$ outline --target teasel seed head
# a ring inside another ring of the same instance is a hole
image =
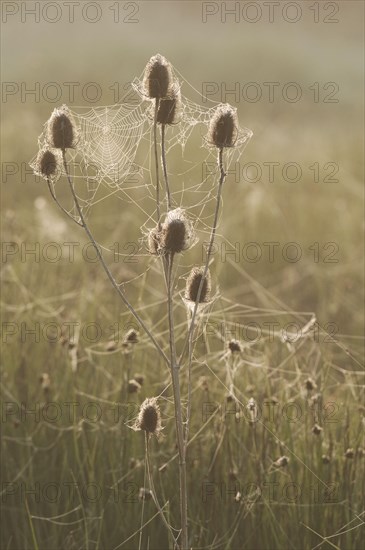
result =
[[[229,341],[228,346],[229,351],[233,354],[234,353],[238,353],[242,352],[242,347],[239,341],[234,339],[233,339]]]
[[[53,150],[48,147],[44,147],[39,151],[35,161],[30,165],[33,169],[35,174],[40,176],[45,179],[55,181],[59,178],[61,173],[62,161],[59,154],[57,150]]]
[[[130,329],[129,329],[125,335],[124,339],[124,343],[129,344],[137,344],[139,340],[138,337],[138,331],[132,328]]]
[[[221,104],[216,109],[210,121],[208,133],[208,142],[218,148],[230,147],[234,147],[238,136],[238,125],[237,110],[228,104]]]
[[[145,378],[144,376],[140,374],[136,374],[134,377],[134,381],[135,379],[140,385],[141,387],[144,383]]]
[[[147,244],[148,250],[151,255],[158,255],[160,252],[160,232],[159,232],[157,227],[155,228],[150,230],[148,234],[147,240]]]
[[[315,423],[312,429],[313,434],[316,435],[320,435],[322,433],[323,429],[321,426],[316,423],[316,425]]]
[[[159,99],[169,97],[173,83],[173,77],[171,65],[162,55],[156,54],[155,56],[151,57],[145,68],[143,82],[144,93],[151,99],[155,98]]]
[[[203,280],[199,301],[199,303],[205,303],[209,302],[211,289],[211,280],[210,273],[209,269],[203,281],[204,268],[198,267],[194,267],[191,271],[188,278],[186,282],[185,295],[185,299],[189,301],[194,303],[197,301],[199,288],[202,280]]]
[[[152,494],[151,490],[147,488],[141,487],[139,490],[139,499],[142,500],[151,500],[152,496]]]
[[[311,391],[317,388],[316,384],[313,379],[309,377],[309,378],[306,379],[305,384],[305,388],[308,390],[306,391]]]
[[[162,253],[170,253],[172,254],[179,253],[188,249],[192,244],[195,236],[192,224],[187,218],[184,211],[180,208],[178,208],[167,213],[166,219],[161,229],[160,244],[160,249]]]
[[[348,459],[353,459],[355,454],[353,448],[348,448],[345,452],[345,458]]]
[[[274,462],[274,466],[279,468],[287,466],[289,462],[289,458],[285,456],[281,456]]]
[[[148,434],[153,434],[159,436],[161,429],[161,416],[159,407],[156,398],[147,398],[141,405],[137,419],[135,425],[135,429],[144,431]]]
[[[68,148],[75,148],[77,140],[77,131],[70,112],[67,106],[63,105],[62,107],[54,109],[54,110],[47,124],[47,141],[50,146],[54,148],[64,150]]]
[[[140,391],[141,387],[141,385],[134,379],[132,379],[128,381],[128,393],[136,393]]]
[[[157,115],[157,123],[161,124],[169,125],[173,125],[178,123],[180,118],[181,106],[181,96],[180,91],[175,84],[175,86],[177,89],[171,92],[171,97],[161,99],[158,106]]]

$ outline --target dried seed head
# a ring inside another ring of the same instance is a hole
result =
[[[348,459],[353,459],[355,454],[353,448],[348,448],[345,453],[345,457]]]
[[[63,150],[67,148],[75,148],[77,139],[77,131],[70,112],[67,106],[63,105],[62,107],[54,109],[53,113],[48,121],[47,130],[47,141],[51,147]]]
[[[240,343],[238,340],[232,339],[228,344],[228,348],[232,354],[242,352],[242,348]]]
[[[31,165],[36,175],[39,175],[45,179],[48,180],[56,181],[59,177],[61,173],[61,160],[60,156],[56,150],[52,150],[47,147],[40,150],[34,163]]]
[[[322,455],[322,463],[325,464],[329,464],[330,462],[330,457],[327,455]]]
[[[238,136],[238,127],[237,110],[228,104],[221,104],[216,109],[211,119],[208,132],[208,142],[218,148],[229,147],[234,147]]]
[[[144,383],[144,379],[145,380],[144,376],[140,374],[136,374],[134,378],[140,385],[141,387]]]
[[[139,491],[139,499],[142,500],[150,500],[152,497],[152,493],[150,489],[146,488],[140,488]]]
[[[141,385],[134,379],[132,379],[128,381],[128,393],[136,393],[140,391],[141,387]]]
[[[161,416],[160,411],[156,398],[147,398],[141,405],[137,420],[136,419],[135,429],[146,431],[149,434],[154,434],[158,436],[161,431]]]
[[[138,343],[139,339],[138,338],[138,331],[132,328],[133,329],[129,329],[125,335],[124,340],[125,343],[130,344],[134,344]]]
[[[179,253],[188,249],[192,244],[194,240],[194,231],[191,222],[186,217],[184,210],[178,208],[169,212],[168,213],[161,230],[160,245],[160,250],[164,253]]]
[[[173,91],[171,97],[167,98],[161,99],[158,106],[157,115],[157,123],[162,124],[173,125],[178,123],[180,118],[181,106],[181,96],[180,91],[178,88],[177,91]]]
[[[285,456],[281,456],[283,457],[279,457],[274,463],[274,466],[279,468],[287,466],[289,462],[289,458]]]
[[[205,376],[201,376],[199,379],[198,384],[204,392],[205,391],[209,391],[209,386],[207,378]]]
[[[117,348],[117,343],[113,340],[112,340],[108,342],[107,343],[105,346],[105,350],[109,352],[115,351]]]
[[[305,388],[309,391],[311,391],[317,388],[316,384],[313,379],[309,377],[305,382]]]
[[[319,425],[317,423],[315,424],[314,425],[312,429],[313,434],[318,435],[320,435],[323,430],[323,428]]]
[[[157,228],[150,230],[147,241],[148,241],[148,251],[153,255],[158,255],[160,251],[160,233],[159,233]]]
[[[150,98],[165,98],[170,96],[173,83],[173,77],[171,65],[164,57],[158,54],[152,57],[151,57],[145,68],[143,83],[144,94]]]
[[[44,373],[40,376],[40,380],[41,386],[44,391],[48,391],[50,388],[51,381],[48,373]]]
[[[196,267],[192,269],[186,282],[185,295],[186,300],[190,301],[195,303],[197,301],[199,288],[202,281],[199,303],[206,303],[209,301],[211,288],[211,284],[210,273],[208,269],[206,276],[203,280],[204,268]]]

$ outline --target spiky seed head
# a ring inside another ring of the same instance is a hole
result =
[[[203,279],[204,272],[204,268],[198,267],[194,267],[191,271],[188,278],[186,282],[185,295],[186,300],[196,303],[198,298],[198,293],[201,282],[203,281],[200,294],[199,303],[206,303],[210,300],[211,284],[210,271],[208,270],[206,275]]]
[[[161,431],[161,417],[160,410],[156,398],[147,398],[141,405],[138,416],[136,421],[135,428],[146,432],[149,434],[154,434],[158,436]]]
[[[180,91],[177,87],[177,90],[172,92],[170,97],[161,99],[158,106],[157,115],[157,123],[161,124],[169,125],[173,125],[178,123],[180,118],[181,106],[181,96]]]
[[[329,464],[330,462],[330,458],[329,456],[324,454],[323,456],[322,454],[322,463],[325,464]]]
[[[230,147],[234,147],[238,136],[238,125],[237,110],[228,104],[221,104],[216,109],[210,121],[208,133],[208,142],[218,148]]]
[[[353,448],[348,448],[345,452],[345,457],[348,459],[353,459],[355,454]]]
[[[141,487],[139,490],[139,499],[142,500],[151,500],[152,496],[152,494],[151,490],[147,488]]]
[[[112,340],[108,342],[107,343],[105,347],[106,351],[111,352],[115,351],[117,348],[117,343],[113,340]]]
[[[125,342],[131,344],[137,344],[139,340],[138,337],[138,331],[132,328],[127,331],[127,332],[124,339]]]
[[[36,164],[37,162],[38,172],[39,174],[46,179],[55,179],[59,176],[60,172],[60,160],[59,156],[53,151],[47,148],[42,150],[38,154]]]
[[[173,83],[173,77],[171,65],[162,55],[156,54],[155,56],[151,57],[145,68],[143,82],[144,93],[151,99],[156,98],[164,98],[169,97]]]
[[[40,376],[40,380],[41,386],[44,391],[48,391],[50,388],[51,381],[48,373],[44,373]]]
[[[316,423],[316,425],[315,423],[312,429],[313,434],[318,435],[320,435],[322,433],[323,429],[321,426]]]
[[[140,374],[136,374],[134,377],[134,378],[140,385],[141,387],[144,383],[145,378],[144,376]]]
[[[160,234],[157,228],[153,228],[155,229],[150,230],[147,240],[148,250],[150,254],[154,255],[158,255],[160,252]]]
[[[134,379],[132,379],[128,381],[128,393],[136,393],[140,391],[141,387],[141,385]]]
[[[279,468],[287,466],[289,462],[289,458],[285,456],[281,456],[274,462],[274,466]]]
[[[306,379],[305,384],[305,388],[308,390],[306,391],[311,391],[317,388],[316,383],[315,384],[314,380],[310,377]]]
[[[192,245],[194,238],[194,231],[191,223],[187,218],[184,211],[180,207],[169,212],[163,225],[161,230],[160,247],[161,252],[175,254],[187,250]]]
[[[229,351],[233,354],[234,353],[238,353],[242,352],[242,347],[239,341],[234,339],[233,339],[229,341],[228,346]]]
[[[50,146],[54,148],[64,150],[68,148],[75,148],[77,140],[77,131],[70,112],[67,106],[63,105],[62,107],[54,109],[54,110],[47,124],[47,141]]]

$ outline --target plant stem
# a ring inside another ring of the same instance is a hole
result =
[[[189,343],[190,347],[190,355],[192,352],[191,346],[194,329],[194,325],[199,303],[201,293],[203,286],[209,267],[210,258],[212,253],[217,226],[223,185],[226,175],[223,164],[223,148],[218,149],[218,164],[220,172],[220,177],[218,187],[216,206],[213,224],[212,226],[206,261],[203,273],[197,294],[197,297],[192,315],[188,334],[186,339],[180,356],[179,365],[181,365],[184,353]]]
[[[149,451],[149,442],[150,438],[148,432],[145,432],[145,449],[147,469],[147,474],[150,488],[153,500],[163,521],[163,522],[171,536],[174,542],[174,548],[179,549],[179,547],[174,534],[171,527],[166,518],[159,503],[155,489],[152,475],[151,470]]]
[[[143,320],[135,310],[115,280],[103,258],[102,254],[86,222],[77,196],[74,189],[73,183],[68,171],[65,155],[65,150],[62,150],[63,162],[70,188],[81,222],[82,226],[95,249],[97,256],[107,275],[110,281],[125,305],[133,315],[144,330],[154,345],[156,349],[167,364],[168,365],[171,363],[159,344],[150,331]]]
[[[157,140],[157,117],[159,105],[159,98],[155,98],[155,103],[154,122],[153,127],[154,149],[155,162],[156,180],[156,206],[157,226],[159,232],[161,226],[160,221],[160,197],[159,174],[159,165],[158,161]]]
[[[181,546],[182,550],[186,550],[188,546],[187,504],[186,460],[186,448],[184,442],[182,410],[180,389],[179,366],[177,361],[175,337],[173,310],[172,281],[173,254],[169,254],[166,258],[165,266],[167,271],[168,315],[169,325],[170,354],[171,358],[171,364],[170,362],[173,392],[174,396],[175,418],[179,459],[180,500],[181,530],[182,541]]]
[[[166,125],[162,123],[161,128],[161,145],[162,155],[161,153],[162,159],[163,171],[166,189],[167,200],[168,210],[172,209],[171,208],[171,197],[168,179],[167,171],[166,156],[165,143],[165,139]]]
[[[200,297],[204,282],[209,268],[209,264],[214,242],[217,226],[223,185],[226,175],[223,164],[223,148],[218,149],[218,164],[220,172],[220,177],[218,186],[216,206],[214,218],[211,233],[206,262],[200,283],[194,308],[192,315],[189,329],[179,361],[179,366],[181,366],[186,347],[188,347],[188,394],[187,417],[185,427],[184,442],[185,450],[188,443],[189,428],[191,407],[191,375],[193,346],[193,336],[195,327],[195,323]]]

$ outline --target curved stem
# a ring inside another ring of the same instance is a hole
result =
[[[165,143],[165,139],[166,125],[162,123],[161,128],[161,143],[163,172],[164,176],[166,190],[167,200],[168,210],[172,209],[171,208],[171,197],[168,179],[167,169],[166,156]]]
[[[110,281],[125,305],[129,310],[144,330],[165,362],[169,365],[170,363],[168,358],[157,341],[152,334],[142,319],[130,303],[124,293],[118,285],[105,262],[99,247],[94,238],[86,222],[77,196],[74,189],[73,183],[69,174],[67,167],[65,155],[65,149],[62,152],[64,166],[72,195],[81,221],[82,226],[95,249],[97,256],[107,275]]]
[[[61,210],[73,221],[78,225],[81,227],[83,227],[81,223],[77,220],[61,205],[56,196],[53,189],[50,181],[48,177],[47,179],[47,182],[50,193],[53,199]]]

